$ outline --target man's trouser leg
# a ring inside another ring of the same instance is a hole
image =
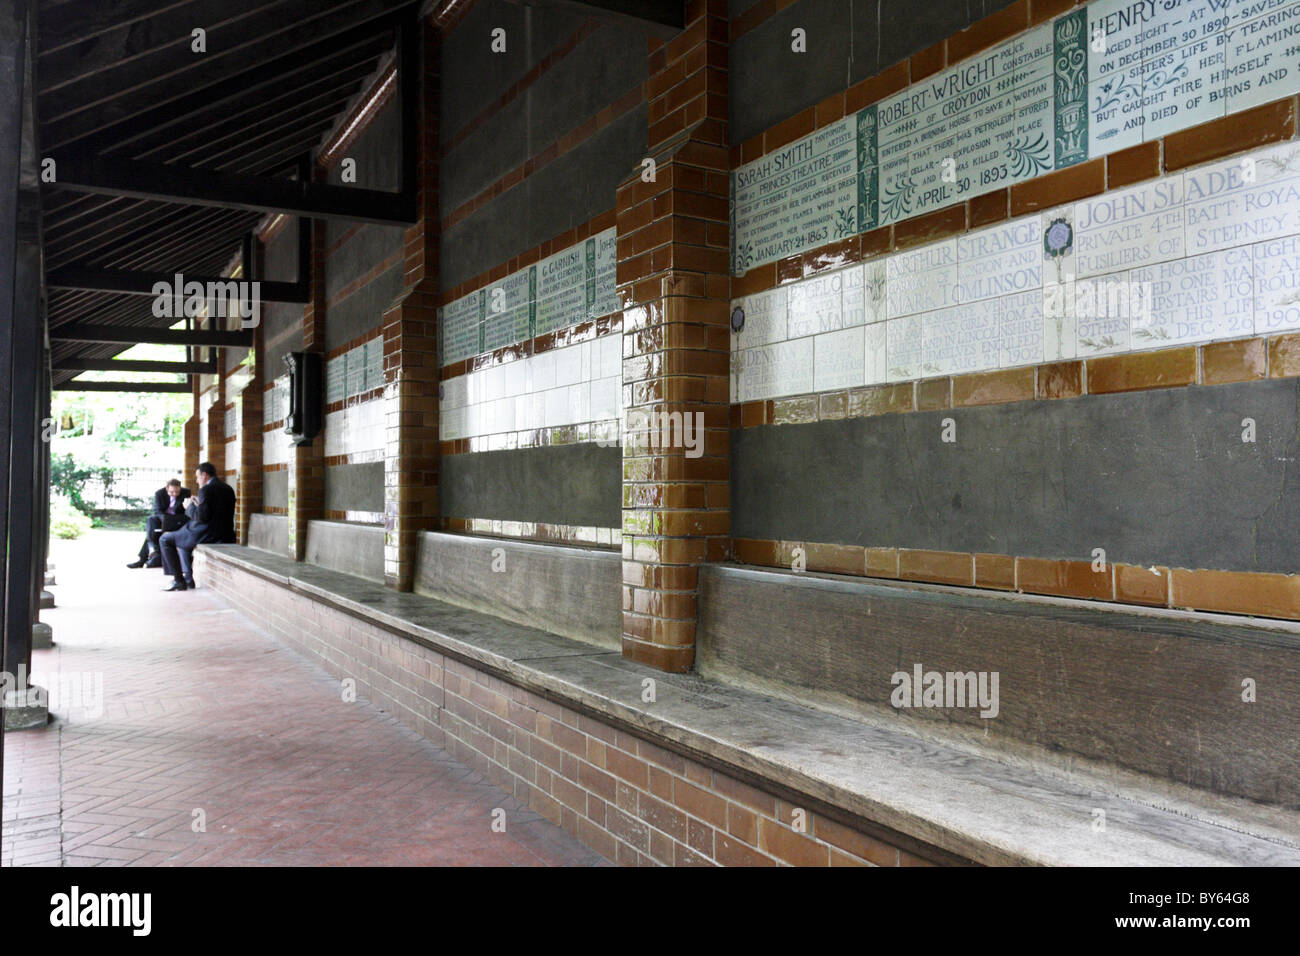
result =
[[[146,561],[151,553],[158,549],[158,540],[161,534],[162,527],[161,520],[158,516],[151,515],[146,518],[146,538],[139,555],[140,561]]]
[[[177,545],[176,549],[178,553],[184,581],[189,585],[193,586],[192,560],[193,546],[187,547]]]
[[[163,570],[177,580],[183,580],[181,572],[181,565],[178,559],[178,551],[174,536],[178,532],[167,532],[162,535],[159,541],[159,545],[162,556]]]

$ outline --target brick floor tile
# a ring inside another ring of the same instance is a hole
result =
[[[5,866],[473,865],[516,866],[601,864],[601,857],[434,744],[367,702],[343,703],[339,681],[208,588],[177,594],[160,592],[161,575],[122,567],[118,557],[139,545],[135,533],[95,531],[76,542],[57,542],[58,607],[42,614],[54,630],[56,647],[33,653],[33,678],[40,686],[71,686],[80,678],[83,697],[54,701],[55,718],[47,728],[6,735],[3,838],[0,849]],[[507,811],[507,833],[492,833],[489,814],[498,807]],[[356,656],[381,655],[386,636]],[[103,680],[99,714],[90,690]],[[194,830],[195,810],[203,813],[205,830]]]

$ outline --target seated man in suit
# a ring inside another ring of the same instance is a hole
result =
[[[158,546],[158,539],[164,531],[176,530],[187,520],[185,514],[185,501],[190,495],[190,491],[182,486],[179,479],[170,479],[166,485],[155,492],[154,498],[153,513],[146,518],[146,538],[139,552],[138,560],[127,565],[130,569],[145,567],[156,568],[161,566],[161,557]],[[173,516],[171,520],[165,520],[164,515]]]
[[[192,518],[186,526],[176,531],[164,533],[160,539],[163,568],[174,580],[164,591],[181,591],[195,587],[192,572],[192,551],[200,543],[234,543],[236,539],[234,527],[235,504],[236,500],[233,489],[217,477],[215,466],[208,462],[198,465],[195,475],[199,489],[190,506]]]

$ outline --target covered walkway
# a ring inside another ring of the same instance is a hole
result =
[[[43,711],[8,694],[0,749],[14,802],[14,862],[251,863],[595,862],[641,866],[1300,865],[1300,157],[1300,0],[1145,4],[1096,0],[120,0],[0,0],[0,670],[79,697]],[[138,538],[84,559],[56,557],[60,605],[40,619],[50,513],[53,393],[66,390],[189,394],[180,480],[218,478],[192,593],[160,594],[160,576],[123,570]],[[174,347],[168,362],[126,352],[136,344]]]
[[[44,730],[10,734],[6,742],[3,854],[5,865],[576,865],[600,863],[599,856],[364,699],[345,704],[339,681],[254,625],[209,588],[178,594],[161,593],[161,574],[122,567],[139,541],[135,533],[95,531],[77,543],[56,543],[58,608],[45,613],[55,632],[56,647],[32,654],[36,683],[51,689],[55,720]],[[505,832],[492,830],[493,810],[504,810]],[[201,812],[206,831],[195,829]]]

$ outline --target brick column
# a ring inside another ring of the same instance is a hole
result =
[[[322,518],[324,513],[324,426],[312,443],[290,447],[287,464],[288,556],[299,561],[305,559],[308,521]],[[310,301],[303,309],[302,324],[303,350],[320,352],[325,353],[325,327],[326,305],[324,264],[325,258],[325,222],[314,219],[311,224]]]
[[[240,396],[240,440],[239,483],[237,498],[236,527],[239,543],[247,545],[248,539],[250,516],[261,511],[263,507],[263,369],[264,363],[263,332],[260,322],[253,330],[254,342],[252,351],[251,376]]]
[[[184,471],[180,477],[184,486],[189,487],[193,482],[193,476],[200,461],[199,454],[200,434],[199,436],[200,418],[199,407],[198,376],[191,376],[192,390],[192,416],[186,420],[184,427]]]
[[[405,233],[405,289],[383,315],[385,446],[385,534],[384,573],[386,586],[407,592],[413,587],[420,532],[435,530],[439,512],[438,489],[439,453],[437,319],[439,235],[438,176],[438,96],[439,49],[437,32],[426,23],[423,29],[417,186],[420,220]]]
[[[681,35],[651,51],[649,65],[649,155],[657,161],[655,181],[644,182],[641,167],[618,189],[618,287],[623,309],[623,392],[626,417],[623,450],[623,656],[670,672],[688,671],[694,662],[699,564],[726,559],[729,551],[729,155],[726,132],[728,23],[725,0],[692,0],[687,5],[687,28]],[[688,417],[705,425],[699,449],[687,448],[679,424]]]
[[[226,353],[224,349],[217,349],[217,370],[215,378],[215,398],[207,413],[206,460],[213,464],[219,476],[224,476],[225,466],[225,449],[226,363]],[[209,327],[214,329],[217,325],[210,320]]]

